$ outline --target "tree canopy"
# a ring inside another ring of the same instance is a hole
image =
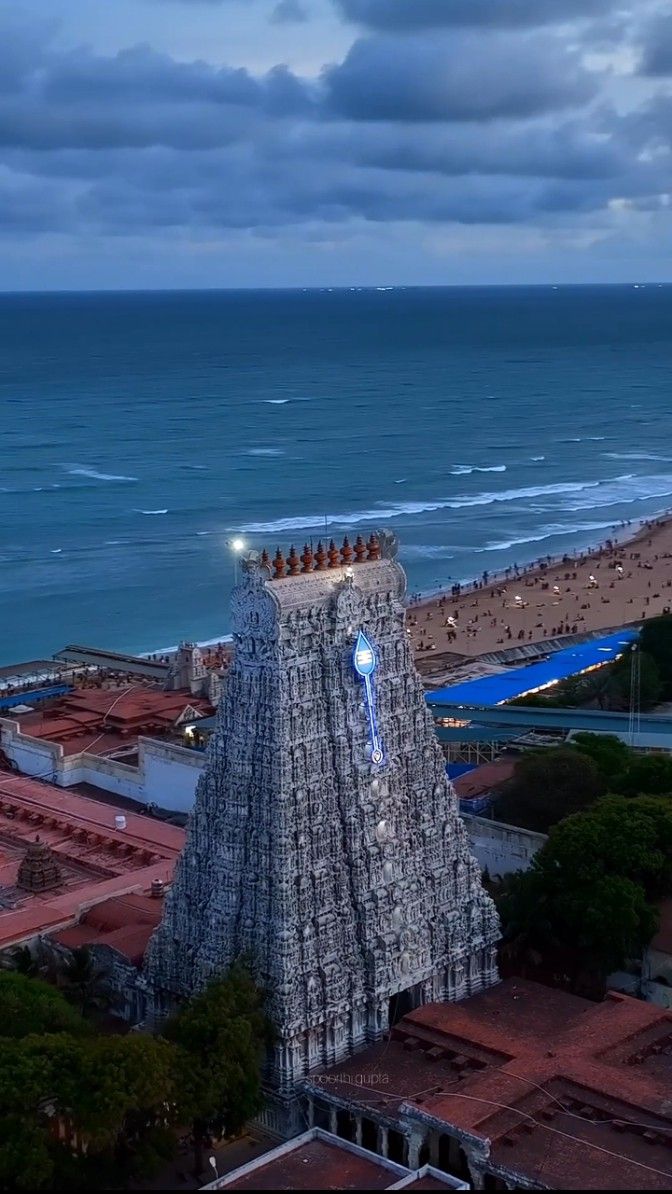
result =
[[[628,796],[647,795],[672,795],[672,756],[657,754],[642,754],[633,751],[627,765],[620,775],[615,777],[611,785],[614,791]]]
[[[593,760],[606,781],[610,781],[623,775],[630,763],[634,752],[621,739],[614,735],[579,732],[574,735],[570,746]]]
[[[606,792],[607,784],[594,759],[568,746],[527,753],[518,760],[513,777],[501,789],[496,802],[497,814],[501,820],[536,831],[545,832],[564,817],[585,808]]]
[[[550,708],[592,706],[608,711],[623,711],[629,709],[632,695],[632,651],[628,650],[619,659],[582,675],[570,677],[560,682],[545,693],[528,695],[510,702],[515,705]],[[665,693],[665,683],[661,673],[661,665],[655,652],[651,649],[645,649],[641,639],[637,646],[639,657],[637,700],[639,707],[644,710],[652,708]],[[669,689],[672,694],[672,669]]]
[[[651,938],[657,926],[657,912],[652,902],[672,891],[672,803],[665,798],[608,796],[586,811],[570,816],[552,829],[547,843],[534,859],[531,869],[511,877],[499,901],[507,942],[520,943],[544,956],[558,947],[573,952],[580,964],[603,976],[622,965],[630,957],[638,955]]]
[[[229,1134],[238,1131],[248,1119],[258,1112],[263,1102],[261,1090],[261,1068],[271,1036],[263,1005],[263,995],[255,985],[244,966],[236,964],[225,979],[210,983],[204,991],[183,1007],[166,1027],[166,1037],[178,1046],[177,1067],[181,1100],[194,1124],[194,1137],[199,1143],[208,1127],[215,1126]],[[197,1156],[196,1169],[201,1167]]]
[[[640,633],[639,642],[640,650],[653,658],[657,666],[661,681],[662,689],[662,696],[666,699],[672,699],[672,615],[665,615],[644,622]]]
[[[22,1038],[30,1034],[67,1032],[73,1034],[85,1033],[87,1028],[80,1016],[57,989],[45,982],[14,971],[0,971],[0,1037]]]
[[[146,1174],[158,1159],[165,1159],[175,1147],[174,1128],[192,1117],[206,1125],[218,1121],[234,1132],[261,1106],[260,1069],[269,1035],[260,994],[242,965],[181,1009],[164,1038],[141,1034],[97,1034],[59,990],[24,974],[0,971],[0,1189],[86,1188],[117,1187],[133,1177]],[[80,1006],[89,1006],[95,977],[83,958],[72,973],[72,994]],[[49,1120],[57,1116],[66,1121],[86,1144],[86,1153],[75,1154],[67,1144],[58,1144],[49,1130]]]

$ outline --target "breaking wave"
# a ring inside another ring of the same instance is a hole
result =
[[[74,466],[67,469],[68,474],[74,476],[81,476],[97,480],[123,482],[138,482],[138,477],[103,473],[95,469],[82,466]]]
[[[474,473],[489,473],[493,472],[498,473],[507,471],[507,466],[503,464],[494,466],[486,466],[455,465],[450,474],[455,476],[468,475]]]
[[[559,440],[558,442],[565,444],[587,442],[601,442],[607,440],[608,436],[576,436]]]
[[[615,460],[636,461],[649,461],[672,462],[672,457],[646,452],[627,452],[623,453],[613,452],[606,452],[601,455]]]
[[[539,528],[539,533],[491,543],[480,549],[476,549],[477,553],[491,551],[504,551],[516,546],[539,542],[562,535],[570,535],[583,532],[612,529],[613,522],[609,522],[579,523],[571,525],[567,524],[554,524]]]
[[[602,480],[552,483],[542,486],[532,486],[485,492],[432,501],[391,503],[370,509],[328,515],[302,515],[261,522],[251,522],[237,528],[240,533],[263,534],[299,530],[316,530],[331,526],[351,526],[367,522],[383,524],[388,520],[419,515],[445,509],[455,510],[539,498],[566,497],[570,500],[549,506],[539,505],[538,510],[576,511],[600,508],[672,495],[672,476],[640,477],[630,474]],[[584,499],[571,498],[582,493],[586,495]]]

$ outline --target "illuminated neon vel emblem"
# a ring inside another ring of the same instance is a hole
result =
[[[366,705],[370,728],[372,749],[371,760],[374,764],[380,764],[383,760],[383,753],[378,733],[375,712],[375,705],[372,678],[377,666],[376,656],[372,644],[361,630],[358,635],[353,654],[353,662],[355,670],[364,681]]]

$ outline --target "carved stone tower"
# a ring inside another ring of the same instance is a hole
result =
[[[494,906],[481,885],[414,664],[405,627],[405,580],[392,535],[383,534],[342,548],[291,550],[289,557],[250,554],[232,601],[235,652],[189,830],[162,921],[148,948],[147,975],[159,1011],[226,970],[236,957],[246,953],[268,994],[278,1038],[268,1084],[282,1103],[311,1068],[334,1062],[387,1031],[389,1021],[420,1003],[460,999],[497,981],[495,946],[500,930]]]

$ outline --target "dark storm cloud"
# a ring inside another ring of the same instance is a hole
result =
[[[614,7],[613,0],[335,0],[336,5],[344,16],[352,21],[379,30],[404,31],[456,26],[480,26],[495,27],[538,26],[594,16]]]
[[[244,68],[201,61],[184,62],[144,44],[106,56],[83,47],[65,52],[48,36],[28,30],[3,37],[0,18],[0,232],[61,231],[90,235],[164,235],[166,230],[248,229],[258,235],[298,225],[311,230],[355,222],[537,224],[604,212],[614,197],[651,210],[667,185],[671,101],[647,102],[627,118],[615,115],[600,94],[603,76],[586,68],[574,36],[522,30],[383,33],[357,39],[341,63],[327,67],[317,79],[302,79],[282,64],[260,75]]]
[[[538,113],[585,103],[596,92],[595,80],[583,67],[578,54],[557,40],[546,36],[461,35],[374,37],[356,40],[342,64],[329,69],[325,76],[331,110],[352,119],[413,121],[484,120],[501,117],[528,117]]]
[[[304,5],[297,0],[280,0],[272,11],[270,18],[271,22],[277,24],[304,23],[309,19],[307,10]]]
[[[313,104],[309,89],[284,66],[277,66],[263,76],[253,77],[246,69],[216,68],[204,62],[182,63],[142,45],[105,58],[82,48],[65,54],[37,53],[29,71],[24,65],[22,77],[5,96],[0,89],[0,145],[39,149],[140,147],[167,145],[186,150],[224,145],[250,133],[251,121],[265,117],[271,120],[309,113]]]
[[[623,147],[610,138],[596,139],[586,127],[576,122],[553,125],[546,120],[526,124],[525,128],[503,126],[498,122],[480,127],[476,138],[470,124],[458,123],[443,127],[435,125],[402,128],[393,124],[363,124],[353,132],[351,125],[340,126],[328,139],[321,131],[319,151],[333,157],[349,158],[362,166],[418,173],[452,176],[470,174],[586,180],[615,178],[628,170],[629,158]]]
[[[639,68],[641,74],[653,77],[672,75],[672,15],[664,15],[654,20],[646,26],[641,37],[641,56]]]
[[[113,57],[96,56],[86,51],[78,50],[57,59],[47,74],[42,91],[47,101],[81,104],[101,101],[111,105],[118,102],[187,103],[198,101],[225,104],[255,105],[260,101],[261,85],[244,69],[214,68],[203,62],[177,62],[166,54],[159,54],[145,44],[120,52]]]

